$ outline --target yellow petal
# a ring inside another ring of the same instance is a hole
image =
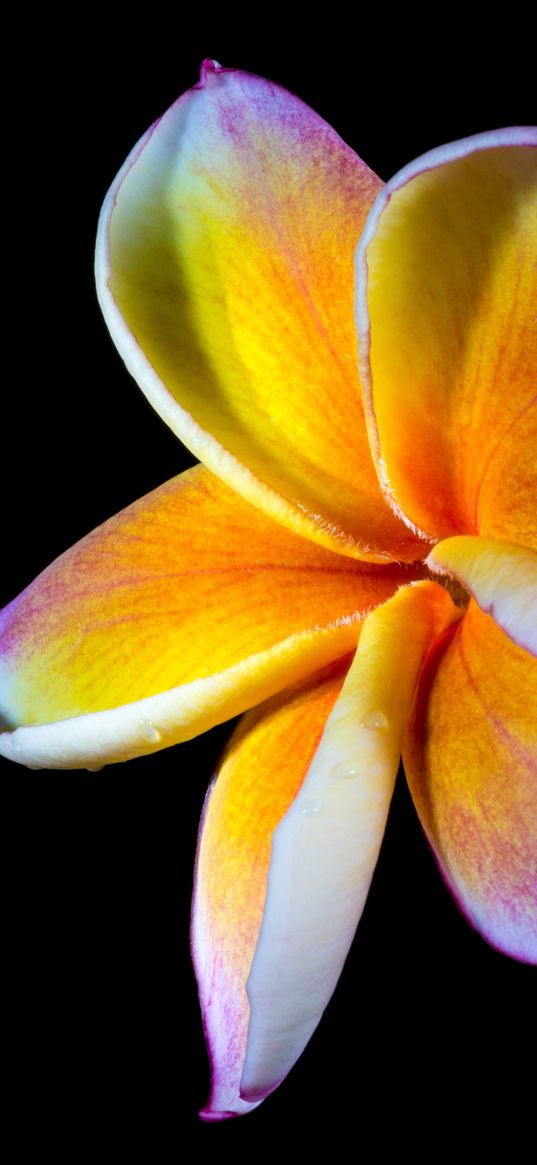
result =
[[[24,763],[64,767],[121,760],[189,738],[267,697],[354,647],[362,614],[391,595],[409,570],[358,563],[296,536],[252,507],[201,466],[176,477],[99,528],[56,561],[0,615],[0,703],[2,728],[17,730],[0,734],[0,752]]]
[[[481,135],[432,152],[405,168],[383,190],[369,219],[358,254],[358,326],[361,338],[362,372],[372,447],[385,492],[409,522],[439,539],[458,534],[475,534],[537,547],[537,401],[535,380],[537,357],[537,130],[516,129]]]
[[[359,386],[353,313],[353,256],[365,218],[381,183],[327,124],[294,96],[265,80],[206,62],[199,85],[182,96],[138,144],[116,180],[103,207],[97,247],[97,282],[101,306],[115,341],[127,365],[158,412],[201,461],[248,500],[294,530],[342,553],[378,561],[421,558],[421,545],[393,515],[381,495],[369,452]]]
[[[472,925],[493,945],[519,959],[537,962],[537,677],[537,663],[533,656],[517,645],[472,601],[462,621],[430,654],[421,677],[416,709],[404,748],[404,764],[415,805],[448,884]]]

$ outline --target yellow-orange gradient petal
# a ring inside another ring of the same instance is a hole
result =
[[[516,644],[472,601],[462,621],[430,654],[422,675],[414,717],[407,736],[403,759],[413,799],[446,881],[473,926],[493,945],[518,959],[537,961],[537,663],[534,657]]]
[[[87,759],[118,760],[186,739],[258,702],[351,649],[357,641],[359,617],[392,594],[411,568],[358,563],[301,538],[264,516],[201,466],[175,478],[100,527],[55,562],[0,615],[0,702],[2,728],[18,730],[0,735],[0,752],[25,763],[70,767]]]
[[[358,285],[357,308],[362,374],[372,447],[384,490],[409,521],[437,538],[471,533],[537,547],[537,130],[524,128],[492,132],[433,151],[404,169],[382,191],[368,221],[357,257]]]
[[[211,1095],[202,1116],[211,1121],[247,1112],[257,1104],[240,1098],[240,1084],[246,1047],[249,1013],[246,985],[262,921],[273,832],[297,795],[346,674],[351,657],[347,657],[304,683],[276,696],[244,717],[233,737],[206,804],[200,832],[192,924],[192,946],[212,1073]]]
[[[416,680],[426,648],[459,613],[445,590],[431,582],[401,588],[393,598],[367,616],[356,653],[340,692],[344,672],[271,702],[245,721],[211,797],[201,844],[194,922],[194,946],[207,1034],[213,1061],[213,1095],[208,1109],[241,1111],[273,1090],[294,1064],[317,1025],[337,981],[364,904],[379,850],[400,755],[402,737],[412,705]]]
[[[206,62],[199,85],[183,95],[138,144],[115,181],[103,208],[97,246],[97,280],[100,303],[114,339],[128,367],[160,415],[209,468],[250,501],[295,530],[345,554],[377,560],[421,558],[420,544],[389,510],[381,494],[368,447],[358,376],[353,310],[353,256],[366,215],[382,183],[327,124],[297,98],[268,81]]]
[[[440,574],[455,576],[473,596],[482,610],[494,617],[496,623],[520,646],[537,656],[537,554],[529,549],[509,543],[468,536],[459,536],[437,543],[425,562],[431,570]]]

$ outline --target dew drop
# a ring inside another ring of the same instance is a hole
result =
[[[139,725],[143,738],[150,743],[158,743],[161,739],[161,734],[151,721],[143,719],[140,719]]]
[[[307,816],[314,816],[319,812],[321,807],[319,802],[309,802],[304,805],[300,811],[302,815]]]
[[[86,766],[86,770],[89,772],[96,773],[102,771],[104,767],[103,765],[93,766],[88,766],[90,765]]]
[[[361,721],[361,727],[370,730],[382,730],[387,728],[388,724],[388,719],[384,712],[378,710],[374,710],[366,714]]]
[[[358,769],[349,765],[348,763],[342,762],[333,766],[332,771],[332,776],[337,779],[352,779],[358,775]]]

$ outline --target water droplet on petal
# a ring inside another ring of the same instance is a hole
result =
[[[94,773],[102,771],[104,767],[104,765],[91,766],[90,765],[86,766],[86,768],[88,772],[90,772]]]
[[[351,779],[358,775],[358,768],[353,767],[346,762],[341,762],[333,766],[331,775],[337,779]]]
[[[151,721],[142,719],[139,722],[141,733],[144,739],[151,743],[158,743],[161,739],[161,734]]]
[[[388,724],[388,719],[384,712],[378,710],[374,710],[366,714],[361,721],[361,727],[371,730],[382,730],[387,728]]]
[[[307,816],[312,816],[316,815],[319,811],[321,807],[319,802],[306,802],[300,811],[302,815]]]

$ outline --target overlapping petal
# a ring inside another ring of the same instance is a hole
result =
[[[432,571],[458,579],[473,596],[482,610],[493,616],[497,624],[520,646],[537,657],[537,554],[526,548],[509,543],[468,536],[459,536],[437,543],[425,562]]]
[[[446,880],[474,927],[493,945],[521,960],[537,961],[537,681],[537,663],[533,655],[516,645],[472,599],[463,620],[431,651],[421,679],[415,713],[407,737],[403,759],[413,798]]]
[[[482,135],[433,151],[404,169],[384,188],[368,221],[358,253],[358,327],[361,341],[362,373],[372,448],[384,490],[410,522],[437,538],[471,533],[537,548],[537,400],[535,374],[537,359],[537,316],[532,306],[537,302],[537,130],[511,129]]]
[[[420,543],[390,511],[379,489],[366,438],[357,368],[353,310],[353,256],[365,218],[381,183],[327,124],[299,100],[268,81],[206,62],[199,85],[182,96],[139,143],[112,187],[102,213],[97,250],[97,280],[101,307],[126,364],[161,416],[207,466],[250,501],[300,533],[345,554],[381,561],[418,559],[422,554]]]
[[[215,1120],[249,1111],[258,1102],[244,1100],[239,1093],[247,1040],[249,1013],[246,985],[262,921],[273,832],[298,793],[348,669],[350,658],[346,657],[320,674],[278,695],[246,715],[233,736],[206,805],[200,833],[192,927],[192,947],[212,1068],[211,1095],[202,1116]]]
[[[68,767],[78,763],[125,759],[190,737],[256,703],[354,647],[360,616],[393,593],[409,568],[383,568],[350,560],[293,534],[242,500],[202,466],[175,478],[100,527],[55,562],[0,615],[0,666],[3,727],[30,726],[0,737],[0,749],[16,760]]]
[[[273,1090],[294,1064],[318,1023],[335,986],[363,908],[382,839],[406,725],[422,660],[431,642],[460,614],[445,590],[426,581],[403,589],[366,618],[353,664],[345,678],[348,662],[315,681],[276,698],[243,720],[208,802],[199,847],[193,930],[193,944],[207,1035],[213,1063],[213,1091],[206,1115],[215,1118],[245,1111]]]

